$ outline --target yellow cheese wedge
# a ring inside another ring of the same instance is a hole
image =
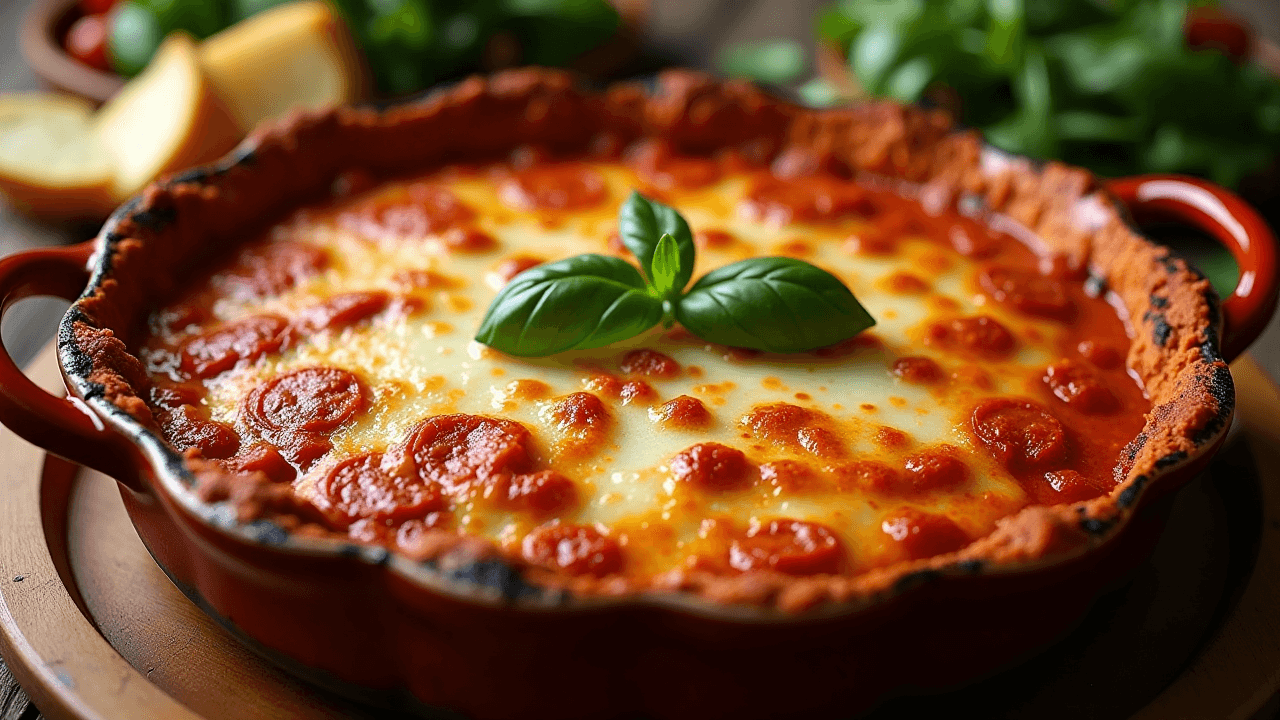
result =
[[[216,94],[200,67],[194,41],[185,33],[175,33],[165,40],[146,69],[101,109],[94,123],[97,138],[114,159],[115,171],[112,191],[118,201],[133,195],[158,176],[213,160],[231,150],[243,136],[243,129]]]
[[[112,157],[90,130],[93,107],[89,102],[76,97],[46,93],[0,95],[0,189],[18,209],[50,219],[89,219],[103,216],[114,204],[112,193],[114,170]]]
[[[327,3],[309,0],[279,6],[241,22],[205,40],[200,46],[199,57],[205,71],[239,123],[247,129],[298,108],[308,109],[359,100],[364,86],[362,67],[353,43],[344,24]]]

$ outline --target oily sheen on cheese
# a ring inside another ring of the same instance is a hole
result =
[[[642,582],[673,570],[854,574],[899,561],[958,550],[1025,505],[1070,502],[1109,493],[1121,446],[1139,431],[1149,404],[1122,364],[1128,343],[1122,323],[1104,299],[1087,295],[1081,275],[966,216],[929,213],[902,188],[864,186],[832,177],[782,179],[705,160],[674,159],[658,170],[640,154],[631,163],[565,160],[459,168],[378,184],[354,172],[338,183],[334,200],[297,211],[193,284],[189,292],[155,313],[144,355],[155,383],[151,402],[167,438],[182,450],[223,461],[234,471],[262,471],[312,506],[323,530],[394,547],[429,528],[488,539],[513,559],[567,575],[624,575]],[[795,355],[771,355],[705,344],[679,327],[653,331],[606,348],[524,360],[506,356],[471,340],[498,288],[527,266],[583,253],[628,255],[616,237],[618,206],[634,187],[679,209],[694,229],[699,251],[694,276],[753,255],[792,255],[822,267],[845,282],[877,321],[875,328],[836,347]]]

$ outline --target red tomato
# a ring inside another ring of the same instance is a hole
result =
[[[84,15],[104,14],[108,12],[117,4],[118,0],[79,0],[79,7]]]
[[[76,20],[71,26],[66,36],[65,45],[67,52],[78,61],[97,69],[107,71],[109,67],[106,54],[106,46],[109,26],[104,13],[86,15]]]
[[[1196,7],[1188,10],[1184,31],[1188,46],[1195,50],[1218,49],[1234,60],[1242,61],[1248,58],[1252,52],[1253,36],[1249,29],[1233,16],[1217,8],[1209,7]]]

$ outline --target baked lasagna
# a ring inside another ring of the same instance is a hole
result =
[[[254,495],[239,505],[242,515],[268,514],[297,534],[339,536],[423,559],[460,541],[501,556],[538,584],[606,595],[685,588],[727,601],[799,576],[859,578],[891,565],[956,554],[1026,507],[1075,503],[1108,494],[1125,477],[1121,449],[1141,431],[1150,405],[1127,361],[1129,331],[1101,285],[1068,257],[1046,252],[1020,224],[975,205],[932,198],[926,187],[799,166],[783,155],[764,167],[737,151],[685,156],[658,139],[566,157],[532,145],[491,161],[446,166],[414,177],[379,178],[355,169],[341,175],[329,195],[292,212],[194,277],[179,295],[152,314],[140,354],[152,382],[147,403],[165,438],[201,468],[203,497],[221,501],[236,492],[228,477],[254,477]],[[832,273],[851,289],[878,324],[845,342],[803,353],[775,354],[707,344],[677,324],[604,347],[535,358],[510,357],[472,339],[498,290],[531,267],[588,252],[630,259],[617,234],[617,210],[633,189],[662,200],[689,219],[698,252],[694,276],[751,256],[794,256]]]

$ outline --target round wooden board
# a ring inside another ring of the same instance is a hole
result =
[[[1280,430],[1273,422],[1280,413],[1280,392],[1247,357],[1234,366],[1240,407],[1238,428],[1207,472],[1178,494],[1168,527],[1153,557],[1128,582],[1104,595],[1077,628],[1053,647],[991,678],[945,693],[894,698],[873,715],[879,718],[966,714],[990,718],[1255,718],[1272,711],[1280,681],[1280,615],[1274,614],[1274,599],[1280,596]],[[52,458],[0,428],[4,490],[0,495],[0,651],[45,717],[82,719],[359,718],[386,717],[286,675],[242,646],[182,595],[149,556],[127,518],[113,480]],[[49,390],[62,387],[51,347],[33,362],[32,377]]]

